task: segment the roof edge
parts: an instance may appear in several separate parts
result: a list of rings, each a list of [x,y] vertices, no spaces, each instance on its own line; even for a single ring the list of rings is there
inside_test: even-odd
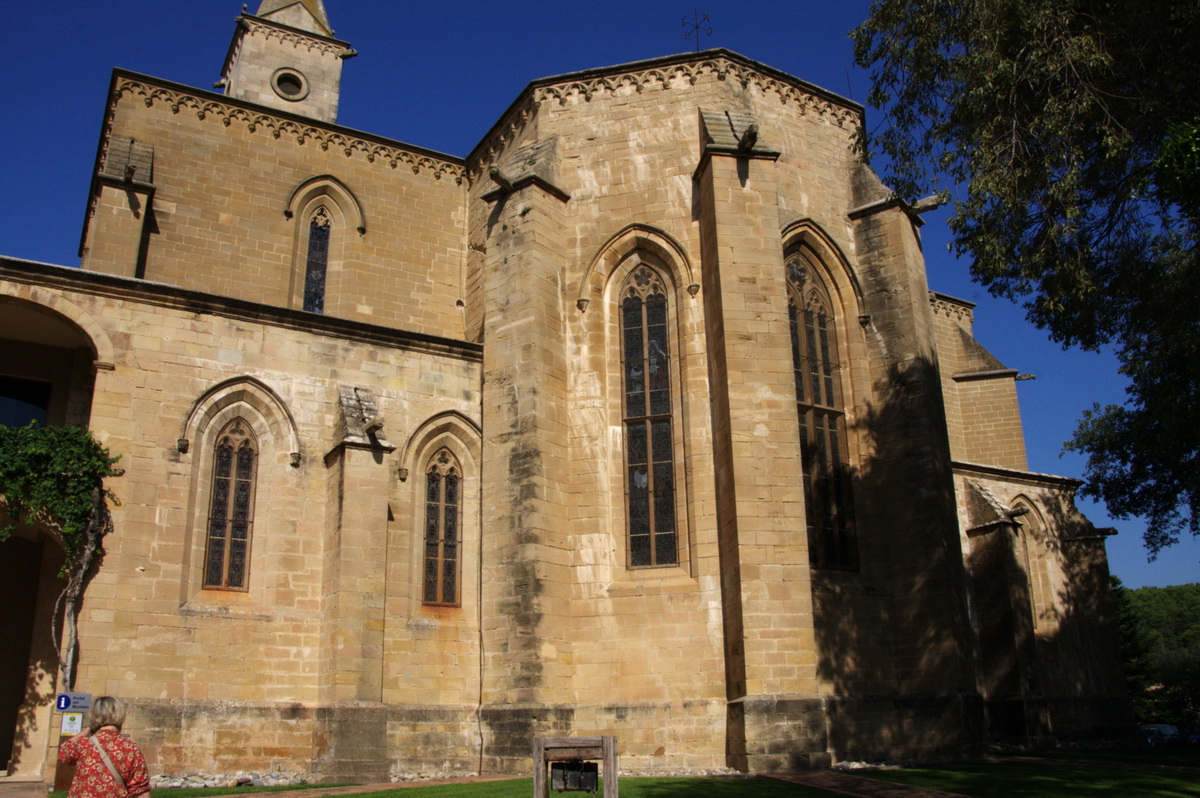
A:
[[[689,63],[723,59],[772,79],[783,82],[825,101],[843,108],[861,118],[866,114],[863,105],[770,66],[753,60],[727,48],[715,48],[688,53],[682,53],[539,78],[528,83],[498,118],[464,159],[469,165],[483,149],[532,96],[539,89],[591,80],[616,74],[652,70]]]
[[[213,315],[321,335],[357,340],[385,346],[448,356],[467,361],[481,361],[483,346],[476,342],[334,316],[328,316],[189,289],[170,284],[0,255],[0,281],[37,285],[128,300],[195,313]]]
[[[109,91],[109,103],[113,101],[120,77],[147,83],[155,87],[192,95],[197,99],[226,105],[255,113],[258,117],[266,117],[300,124],[308,128],[327,131],[404,150],[414,154],[435,159],[456,166],[465,166],[465,160],[461,157],[379,135],[297,114],[291,113],[222,94],[117,67],[113,69],[113,76]]]

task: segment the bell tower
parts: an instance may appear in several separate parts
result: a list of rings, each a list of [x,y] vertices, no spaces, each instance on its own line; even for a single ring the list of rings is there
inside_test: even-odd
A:
[[[327,122],[336,122],[342,65],[344,60],[357,54],[347,43],[334,38],[322,0],[261,0],[257,14],[242,13],[237,19],[237,29],[227,55],[218,87],[223,87],[228,96]]]

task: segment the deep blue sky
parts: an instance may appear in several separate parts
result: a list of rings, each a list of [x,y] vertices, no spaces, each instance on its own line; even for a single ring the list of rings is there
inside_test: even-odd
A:
[[[681,18],[697,9],[709,15],[714,35],[702,37],[701,47],[725,47],[861,102],[869,89],[866,73],[854,68],[847,32],[867,16],[867,0],[716,0],[700,5],[657,0],[596,2],[373,0],[325,0],[332,27],[361,54],[346,63],[339,123],[455,155],[465,155],[528,82],[536,78],[691,50],[694,43],[684,39]],[[6,99],[0,106],[0,254],[76,266],[78,238],[111,68],[117,66],[198,87],[209,88],[218,76],[242,0],[42,0],[34,2],[7,1],[0,30],[0,67],[6,78]],[[977,302],[976,336],[1008,366],[1038,377],[1019,384],[1031,470],[1080,477],[1082,459],[1058,454],[1084,407],[1123,400],[1123,385],[1111,356],[1063,351],[1025,321],[1023,311],[1008,302],[992,299],[968,278],[965,265],[948,255],[944,211],[926,216],[925,238],[930,288]],[[1200,542],[1188,541],[1147,564],[1138,521],[1113,523],[1103,510],[1081,501],[1080,506],[1098,526],[1116,526],[1120,533],[1108,543],[1111,569],[1131,587],[1200,581]],[[879,121],[869,110],[868,125]]]

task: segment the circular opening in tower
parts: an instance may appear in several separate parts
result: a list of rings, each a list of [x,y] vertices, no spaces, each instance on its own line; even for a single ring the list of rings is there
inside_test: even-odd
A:
[[[282,98],[289,101],[299,101],[308,96],[309,90],[308,82],[302,73],[290,68],[280,68],[274,73],[271,80],[272,89]]]

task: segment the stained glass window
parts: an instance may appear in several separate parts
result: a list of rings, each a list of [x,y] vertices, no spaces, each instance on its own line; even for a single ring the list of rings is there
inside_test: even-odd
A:
[[[624,396],[624,415],[629,562],[632,567],[674,564],[679,560],[675,508],[670,359],[667,295],[661,276],[642,264],[633,271],[622,288],[620,310],[622,334],[622,380]]]
[[[453,605],[458,604],[458,567],[460,555],[461,473],[453,456],[448,450],[442,449],[434,455],[426,472],[423,589],[423,603]]]
[[[332,221],[327,209],[323,205],[315,211],[310,220],[305,272],[305,279],[303,305],[303,310],[317,313],[323,313],[326,283],[326,278]]]
[[[830,303],[823,288],[802,256],[796,255],[787,260],[790,326],[800,432],[807,532],[811,562],[814,566],[854,571],[858,566],[857,546],[854,534],[844,414],[840,385],[836,330]]]
[[[204,570],[204,588],[246,590],[248,586],[249,555],[256,481],[257,450],[249,426],[240,418],[229,423],[217,438],[213,469],[212,492]]]

